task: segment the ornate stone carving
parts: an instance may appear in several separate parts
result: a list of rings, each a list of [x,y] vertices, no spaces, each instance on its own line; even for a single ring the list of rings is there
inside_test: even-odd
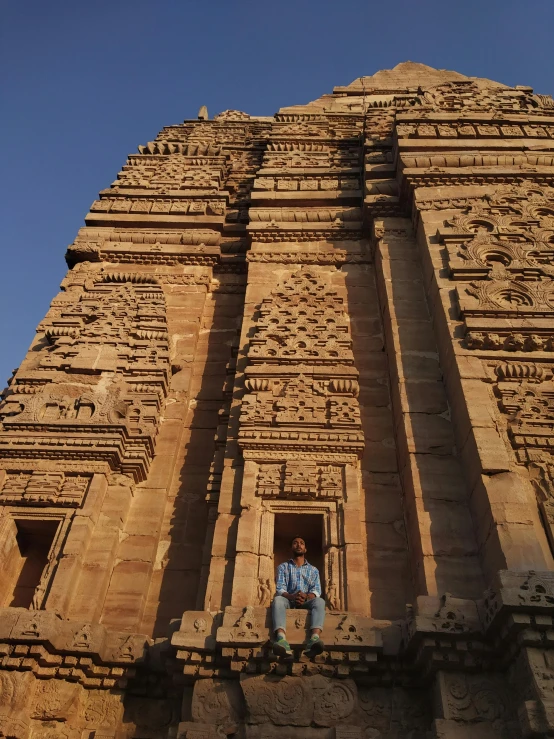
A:
[[[468,348],[486,350],[505,350],[518,352],[537,351],[553,351],[554,339],[550,326],[544,319],[552,315],[554,305],[552,236],[554,232],[554,189],[528,180],[512,185],[501,185],[478,200],[468,202],[464,213],[447,222],[447,227],[438,232],[447,247],[452,278],[459,280],[474,279],[470,284],[458,289],[460,308],[468,326],[465,343]],[[500,322],[499,317],[512,319],[509,328]]]
[[[430,701],[423,691],[408,691],[398,687],[393,689],[358,687],[358,710],[359,722],[364,728],[366,736],[378,739],[382,736],[394,735],[393,731],[402,732],[425,732],[430,724]]]
[[[214,118],[215,121],[245,121],[250,120],[251,116],[249,114],[242,111],[231,109],[229,109],[215,115]]]
[[[443,712],[446,719],[469,722],[478,721],[486,721],[504,731],[515,718],[509,694],[505,680],[497,675],[468,675],[460,673],[450,673],[442,672],[440,676]]]
[[[61,680],[36,680],[33,701],[33,710],[31,714],[31,718],[47,721],[68,721],[79,714],[84,691],[81,685]]]
[[[476,82],[467,79],[447,82],[431,88],[424,93],[423,102],[437,109],[450,112],[475,111],[484,111],[498,115],[509,112],[525,112],[544,107],[551,107],[548,99],[544,101],[533,95],[531,90],[520,90],[491,85],[487,88],[483,88]],[[476,127],[483,136],[497,133],[497,126],[491,125],[480,125]]]
[[[266,498],[281,497],[291,499],[329,498],[334,499],[342,497],[344,493],[343,467],[336,465],[317,465],[314,461],[307,459],[299,459],[297,460],[288,460],[282,464],[261,464],[259,468],[256,491],[259,496]]]
[[[357,690],[354,681],[348,680],[340,681],[327,678],[322,676],[274,678],[273,677],[244,677],[240,683],[246,703],[247,711],[247,722],[254,724],[264,724],[269,722],[278,726],[308,726],[313,722],[316,726],[329,727],[351,722],[357,706]]]
[[[35,679],[32,673],[0,670],[0,731],[4,732],[4,736],[9,737],[13,736],[17,739],[26,739],[28,735],[28,719],[25,714],[31,700],[33,686]]]
[[[364,252],[354,253],[339,249],[335,249],[331,251],[281,251],[277,252],[257,251],[249,251],[246,257],[248,262],[282,263],[285,264],[296,264],[300,262],[304,264],[321,265],[335,265],[337,266],[348,263],[352,263],[361,264],[369,261],[369,257]]]
[[[259,320],[249,348],[246,386],[251,392],[243,397],[240,438],[243,448],[266,446],[294,449],[304,437],[300,430],[310,427],[319,439],[314,444],[330,450],[338,442],[343,449],[360,449],[362,441],[359,408],[356,398],[358,393],[357,372],[353,365],[352,343],[342,298],[320,277],[306,268],[295,274],[262,303]],[[295,477],[291,469],[284,471],[284,486]]]
[[[548,614],[554,603],[554,580],[551,572],[542,572],[530,571],[526,572],[498,571],[498,583],[496,587],[486,592],[483,600],[482,613],[483,622],[487,628],[503,620],[507,615],[515,610],[520,610],[526,613]]]
[[[372,645],[376,642],[374,633],[363,620],[359,619],[355,616],[345,615],[340,620],[336,627],[334,634],[334,644],[345,647],[350,646]]]
[[[270,605],[272,597],[272,592],[271,583],[269,578],[258,578],[258,590],[257,588],[258,604],[259,606],[266,607]]]
[[[126,276],[106,275],[103,282],[92,281],[78,297],[64,303],[60,309],[53,309],[41,327],[47,342],[37,356],[35,373],[43,374],[48,381],[56,371],[58,382],[47,382],[31,395],[18,392],[18,374],[0,410],[3,428],[0,432],[0,456],[14,457],[13,439],[18,438],[17,457],[33,457],[40,450],[42,458],[71,459],[84,457],[132,473],[138,480],[144,477],[152,457],[162,401],[167,393],[169,370],[168,344],[164,297],[159,285],[125,282]],[[90,373],[98,379],[84,384],[75,373]],[[100,374],[109,371],[110,382],[100,382]],[[100,445],[97,436],[102,428],[106,437]]]
[[[216,146],[209,142],[193,142],[186,144],[174,141],[170,142],[157,140],[138,147],[140,153],[146,155],[158,155],[179,154],[188,157],[216,157],[221,156],[222,150],[220,146]]]
[[[313,676],[312,685],[314,705],[314,723],[319,726],[335,726],[344,722],[348,724],[357,705],[357,690],[355,682],[351,680],[338,681],[327,679],[321,676]]]
[[[206,679],[195,682],[192,705],[192,715],[195,722],[220,725],[226,728],[228,733],[244,716],[244,699],[238,682],[222,680]]]
[[[87,727],[93,728],[100,731],[115,732],[119,722],[123,713],[123,706],[122,695],[104,690],[88,690],[86,693],[86,702],[84,712],[84,717]]]
[[[212,649],[215,647],[215,632],[217,624],[212,614],[207,611],[187,611],[182,618],[180,630],[173,635],[171,643],[179,649],[184,649],[188,648],[197,650]]]
[[[220,627],[217,631],[217,641],[225,643],[259,643],[263,641],[265,637],[263,636],[262,631],[258,624],[256,614],[252,606],[247,606],[242,610],[241,614],[230,629],[225,626]]]
[[[499,407],[508,417],[507,428],[509,438],[520,463],[524,464],[529,468],[531,478],[541,493],[542,501],[552,501],[552,488],[550,484],[550,468],[554,462],[552,455],[552,442],[554,434],[552,423],[554,416],[554,385],[551,381],[538,383],[532,377],[519,382],[499,382],[496,388],[496,393],[499,398]]]
[[[480,349],[488,351],[504,350],[513,352],[554,351],[554,335],[549,331],[541,333],[524,329],[520,331],[514,331],[500,327],[494,331],[468,331],[465,336],[465,345],[471,349]]]
[[[146,155],[131,155],[110,190],[110,194],[125,189],[136,190],[145,189],[149,192],[154,191],[163,194],[181,190],[188,191],[198,188],[212,192],[219,190],[223,174],[224,160],[215,155],[215,147],[196,145],[197,150],[205,149],[208,154],[186,155],[179,153],[160,156],[151,151]],[[192,202],[192,213],[198,205],[201,209],[205,204]],[[156,147],[168,148],[172,144],[160,143]],[[188,148],[194,149],[195,145],[191,144]],[[117,205],[120,201],[114,201]]]
[[[516,382],[521,381],[541,383],[547,376],[547,372],[544,367],[531,362],[524,363],[504,362],[499,364],[495,368],[495,373],[500,381],[511,381]]]
[[[0,501],[14,505],[49,505],[54,504],[68,506],[78,506],[82,504],[91,480],[91,476],[57,472],[14,472],[8,471],[5,476],[4,481],[0,483]]]
[[[314,703],[313,692],[308,680],[296,677],[273,678],[266,676],[259,676],[241,679],[241,686],[246,703],[247,711],[247,722],[254,724],[262,724],[268,722],[279,725],[309,726],[312,721],[314,712]]]
[[[539,316],[547,315],[554,310],[554,282],[524,283],[513,280],[503,279],[499,279],[489,282],[475,282],[466,287],[465,295],[459,293],[460,307],[465,315],[484,315],[493,310],[496,316],[502,317],[512,314]]]
[[[296,273],[269,297],[263,301],[255,335],[250,341],[249,357],[252,363],[258,364],[277,360],[281,362],[304,360],[325,360],[353,365],[352,343],[349,333],[349,324],[344,308],[344,301],[314,273],[305,269]]]

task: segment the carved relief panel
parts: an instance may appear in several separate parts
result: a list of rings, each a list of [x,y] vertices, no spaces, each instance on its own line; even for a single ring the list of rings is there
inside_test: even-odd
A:
[[[343,299],[310,269],[302,268],[263,301],[249,348],[245,384],[248,392],[243,398],[239,438],[243,449],[266,448],[272,451],[277,449],[321,451],[359,455],[364,446],[358,401],[358,373],[354,366],[351,337]]]
[[[163,291],[159,285],[135,283],[112,274],[100,282],[88,281],[83,288],[75,287],[55,300],[49,313],[39,328],[43,337],[16,375],[0,408],[0,458],[35,458],[38,451],[43,459],[65,460],[73,465],[80,460],[82,471],[122,470],[130,472],[137,479],[143,479],[152,456],[160,411],[167,392],[169,376],[169,351]],[[102,440],[98,434],[101,427],[103,434]]]
[[[426,90],[422,97],[422,103],[442,111],[454,112],[481,111],[498,116],[508,113],[529,113],[538,109],[544,108],[548,110],[552,109],[552,100],[547,96],[533,95],[530,89],[516,89],[493,85],[484,87],[469,79],[446,82]],[[487,124],[480,127],[486,130]],[[488,128],[496,128],[489,124]]]
[[[319,464],[312,460],[288,460],[283,463],[274,464],[272,463],[259,465],[256,494],[263,498],[311,499],[324,498],[342,498],[344,494],[344,469],[341,465]]]
[[[143,155],[136,155],[129,157],[128,161],[112,186],[114,190],[145,188],[163,193],[178,190],[198,189],[203,191],[216,192],[220,187],[224,174],[224,159],[220,158],[187,157],[179,154],[174,154],[169,156]]]
[[[82,475],[62,472],[16,471],[6,471],[0,470],[0,504],[21,505],[48,505],[79,506],[83,502],[91,480],[91,475]]]
[[[554,315],[554,189],[530,181],[517,185],[502,185],[490,194],[468,205],[464,213],[448,222],[438,234],[446,245],[452,279],[469,283],[458,288],[459,303],[467,328],[465,342],[467,347],[473,349],[519,351],[554,351],[552,324]],[[495,319],[510,318],[512,327]]]

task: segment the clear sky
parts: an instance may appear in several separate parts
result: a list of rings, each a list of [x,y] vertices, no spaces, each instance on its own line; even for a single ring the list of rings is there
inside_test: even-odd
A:
[[[513,84],[532,85],[536,92],[554,94],[554,0],[398,0],[389,3],[372,0],[167,0],[0,0],[1,131],[4,149],[1,181],[0,387],[19,363],[65,272],[63,257],[99,190],[111,184],[129,152],[153,138],[161,127],[195,117],[201,105],[207,104],[210,116],[227,108],[237,108],[256,115],[271,115],[281,106],[305,103],[357,78],[408,60]]]

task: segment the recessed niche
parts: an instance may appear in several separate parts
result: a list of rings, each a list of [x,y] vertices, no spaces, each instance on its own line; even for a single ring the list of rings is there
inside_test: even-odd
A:
[[[276,513],[274,525],[274,552],[275,574],[279,564],[290,559],[292,555],[291,550],[292,539],[296,536],[302,537],[306,543],[307,551],[306,559],[319,570],[322,588],[325,589],[325,577],[323,543],[323,515],[319,514],[290,513]]]
[[[2,601],[5,606],[29,608],[32,604],[36,588],[40,583],[59,524],[60,520],[22,519],[12,519],[9,525],[8,534],[3,543],[3,554],[1,566],[0,582],[2,586],[3,596]]]

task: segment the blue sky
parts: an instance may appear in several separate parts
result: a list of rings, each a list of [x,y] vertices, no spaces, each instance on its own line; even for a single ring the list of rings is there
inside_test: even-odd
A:
[[[269,116],[282,106],[307,102],[355,78],[409,60],[514,84],[532,85],[538,93],[554,93],[554,0],[464,0],[431,0],[383,2],[347,0],[332,2],[325,0],[229,0],[223,1],[143,0],[1,0],[0,5],[0,129],[4,146],[1,185],[0,387],[20,362],[65,272],[63,255],[99,190],[111,184],[128,154],[155,136],[160,127],[194,117],[204,103],[212,115],[229,107]]]

